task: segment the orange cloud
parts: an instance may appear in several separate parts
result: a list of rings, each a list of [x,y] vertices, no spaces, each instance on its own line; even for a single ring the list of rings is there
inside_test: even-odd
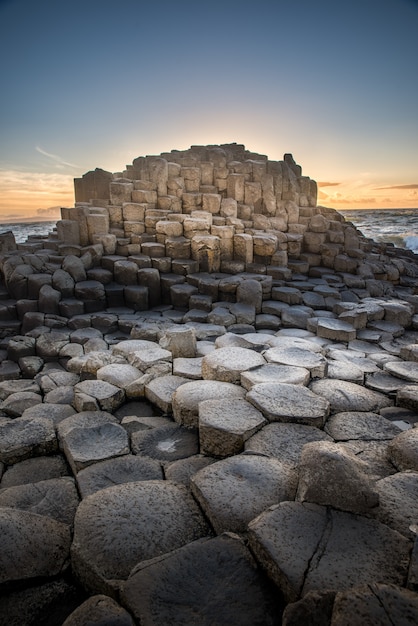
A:
[[[340,182],[319,182],[317,183],[318,187],[335,186],[337,186],[341,184]]]
[[[405,190],[414,189],[418,189],[418,184],[408,184],[404,185],[397,185],[391,186],[379,187],[375,188],[376,190],[391,189],[398,189]]]

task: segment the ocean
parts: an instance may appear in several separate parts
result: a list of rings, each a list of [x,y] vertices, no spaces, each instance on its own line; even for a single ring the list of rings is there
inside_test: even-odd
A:
[[[350,210],[338,211],[344,216],[346,220],[352,222],[365,236],[377,241],[393,243],[397,247],[410,249],[418,255],[418,208],[414,209],[396,209]],[[0,233],[10,230],[14,233],[17,242],[22,243],[26,241],[29,235],[43,236],[51,232],[56,225],[56,221],[42,221],[30,223],[0,223]]]

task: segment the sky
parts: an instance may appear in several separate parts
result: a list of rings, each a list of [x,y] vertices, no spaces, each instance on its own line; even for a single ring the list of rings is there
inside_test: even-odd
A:
[[[97,167],[119,173],[136,157],[199,145],[237,142],[276,161],[290,151],[305,174],[319,183],[319,204],[339,209],[418,207],[418,0],[297,0],[228,0],[194,1],[86,0],[0,0],[0,221],[56,217],[56,207],[74,205],[73,179]]]

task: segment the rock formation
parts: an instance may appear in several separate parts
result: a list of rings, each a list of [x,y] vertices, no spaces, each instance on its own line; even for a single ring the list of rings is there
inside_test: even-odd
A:
[[[0,626],[104,624],[263,625],[417,624],[418,618],[418,349],[418,260],[412,253],[366,239],[335,211],[316,206],[316,187],[289,155],[277,163],[235,144],[193,148],[137,159],[120,174],[96,170],[75,181],[76,206],[63,209],[55,232],[17,245],[11,233],[0,235],[0,334]]]

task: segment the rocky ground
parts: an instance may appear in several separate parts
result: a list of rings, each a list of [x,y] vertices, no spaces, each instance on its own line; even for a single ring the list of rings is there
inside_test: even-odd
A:
[[[418,300],[413,288],[367,293],[349,303],[342,295],[348,287],[332,269],[285,282],[275,288],[274,298],[252,301],[251,283],[241,302],[210,302],[206,295],[195,295],[193,310],[163,306],[141,312],[119,308],[66,318],[27,312],[21,334],[2,340],[0,374],[0,586],[0,625],[164,624],[271,625],[417,624],[418,618]]]

